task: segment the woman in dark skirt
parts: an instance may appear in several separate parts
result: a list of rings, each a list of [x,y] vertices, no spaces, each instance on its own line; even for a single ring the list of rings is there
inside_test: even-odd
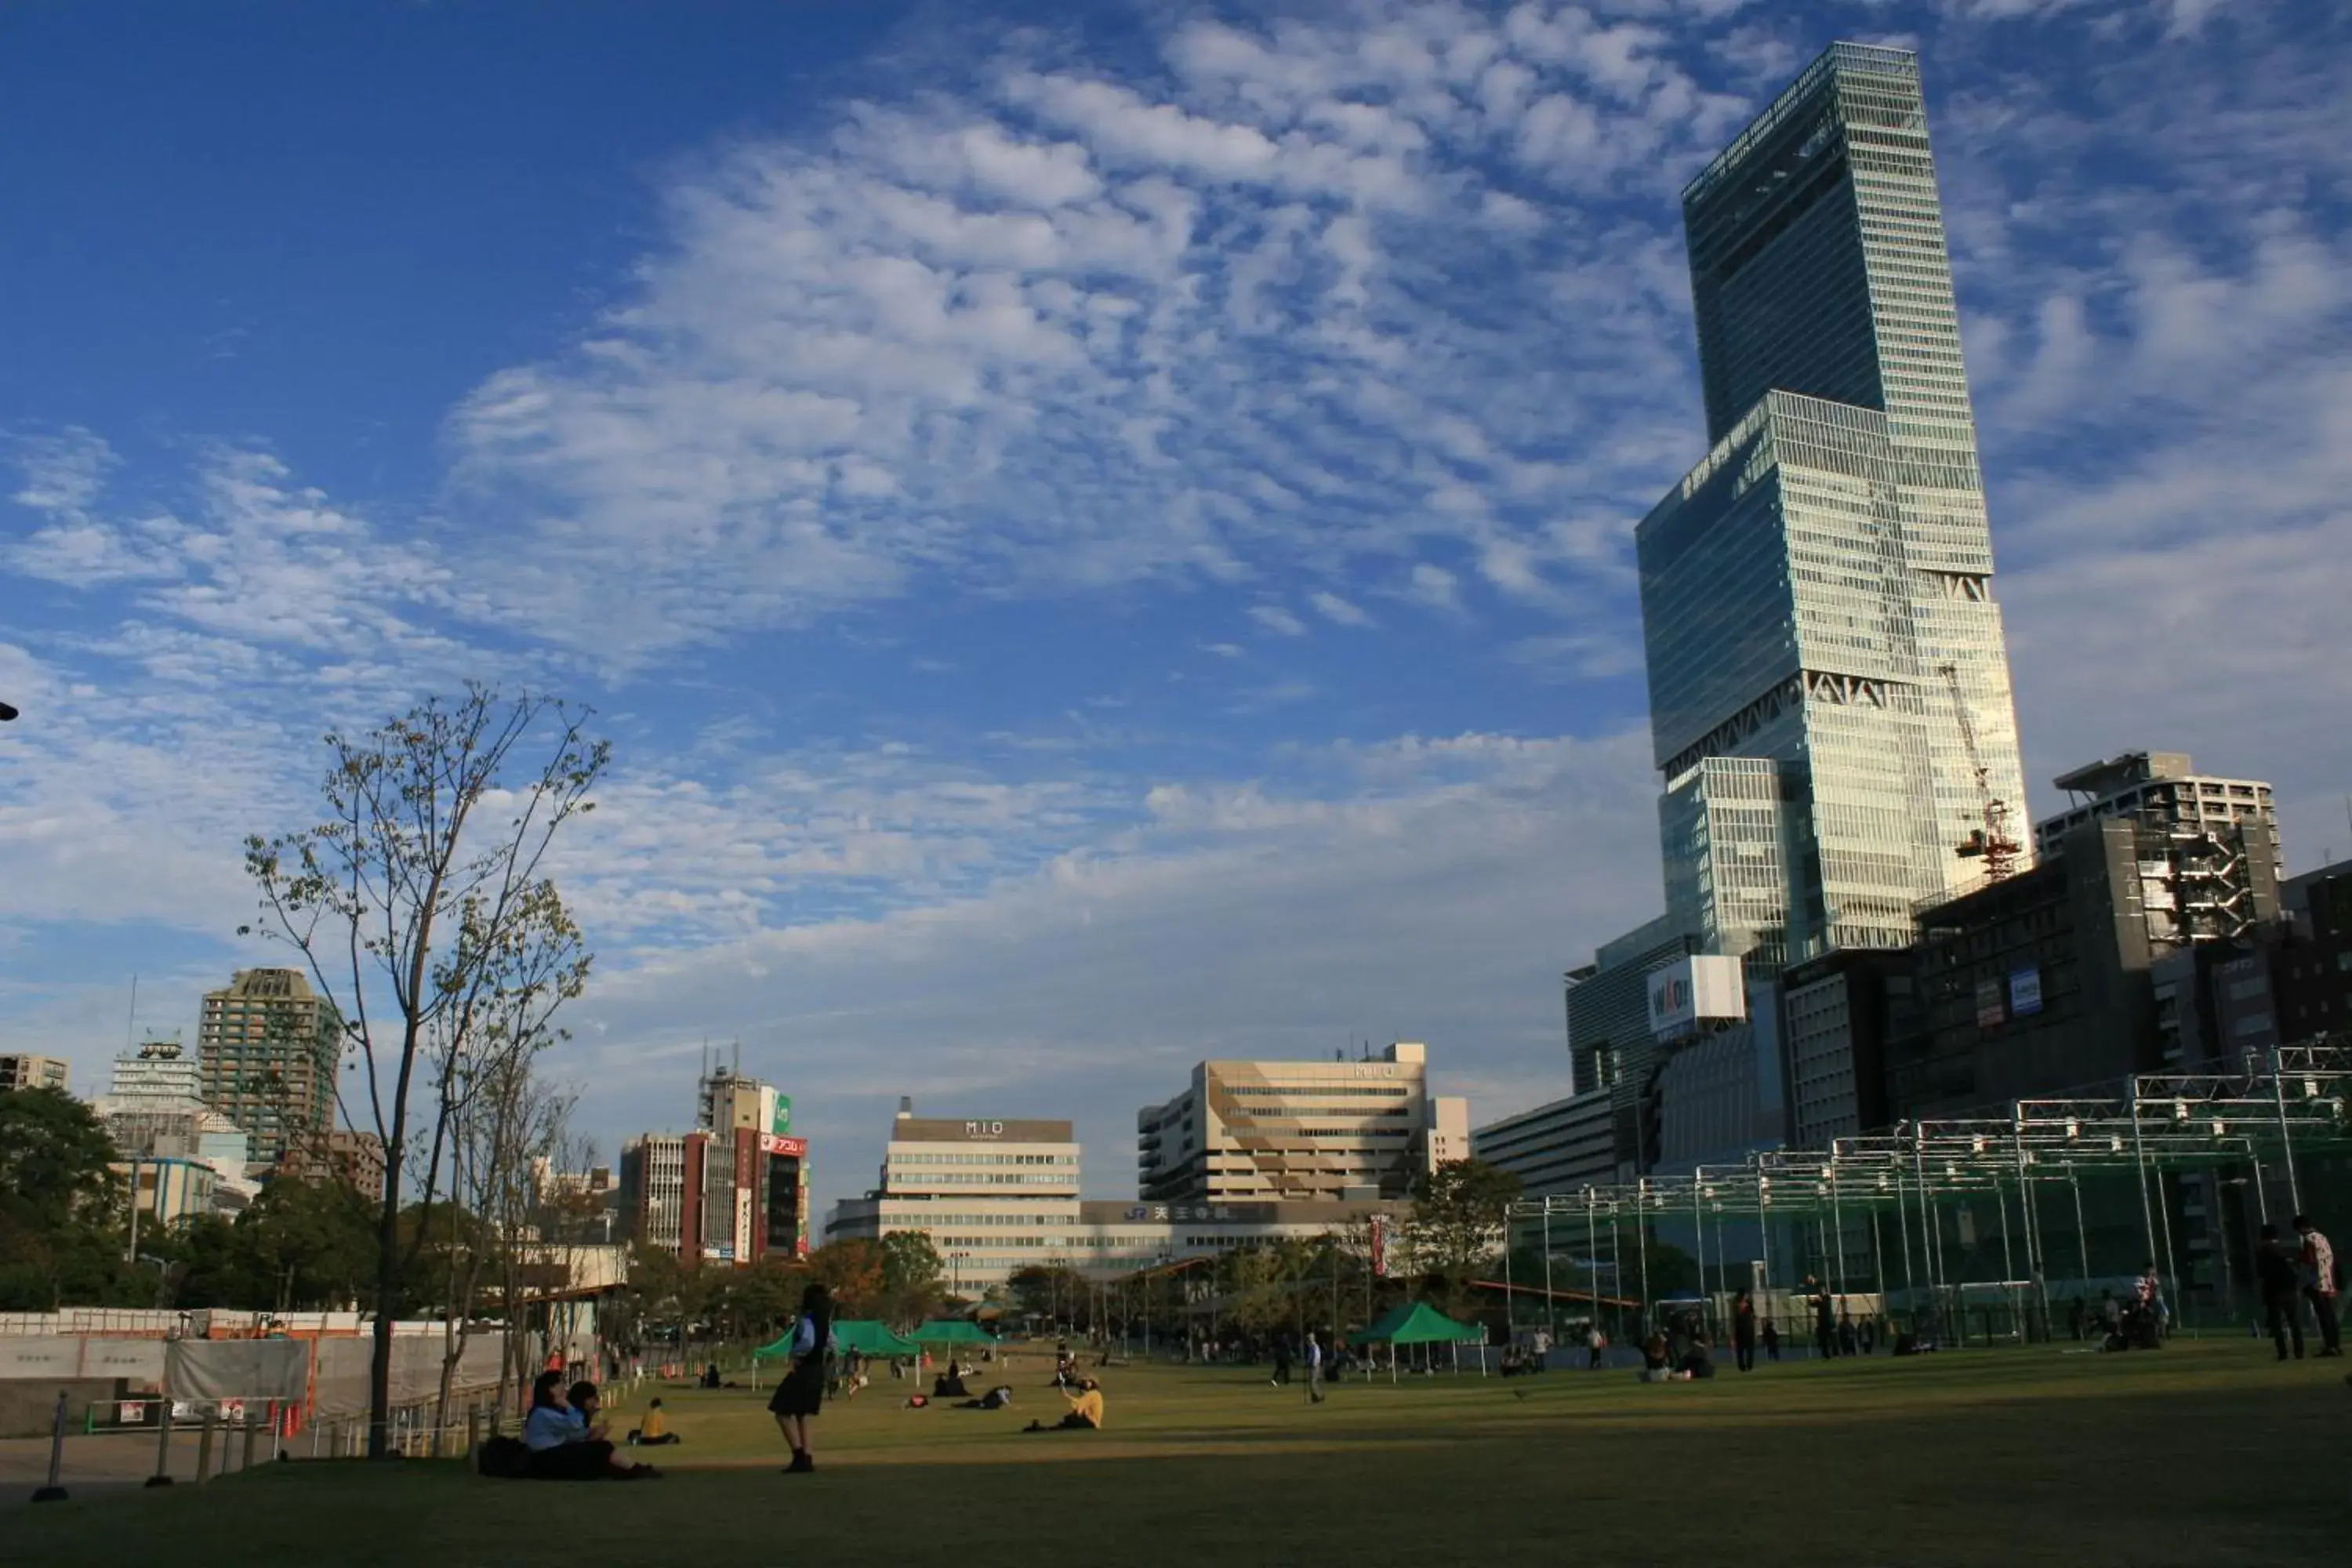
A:
[[[779,1384],[769,1405],[793,1455],[786,1473],[814,1471],[809,1423],[820,1411],[824,1391],[825,1361],[831,1329],[831,1307],[827,1289],[821,1283],[812,1283],[805,1289],[793,1336],[790,1370]]]

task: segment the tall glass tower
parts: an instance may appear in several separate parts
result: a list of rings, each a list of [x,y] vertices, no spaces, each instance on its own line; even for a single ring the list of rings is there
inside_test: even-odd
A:
[[[1914,938],[1916,908],[1978,880],[1990,800],[2022,816],[2023,793],[2004,636],[1993,594],[1990,532],[1917,63],[1907,51],[1842,43],[1832,46],[1683,192],[1710,451],[1638,527],[1637,544],[1670,919],[1713,952],[1739,954],[1767,971],[1833,948],[1903,946]]]

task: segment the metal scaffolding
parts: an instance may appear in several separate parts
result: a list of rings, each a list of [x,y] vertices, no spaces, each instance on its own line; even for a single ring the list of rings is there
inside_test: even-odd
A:
[[[1548,1287],[1558,1242],[1598,1263],[1605,1227],[1613,1271],[1629,1229],[1637,1274],[1622,1281],[1649,1303],[1648,1237],[1659,1226],[1691,1226],[1703,1283],[1708,1276],[1712,1224],[1714,1273],[1726,1279],[1725,1226],[1754,1223],[1765,1287],[1780,1285],[1771,1251],[1775,1226],[1817,1236],[1815,1268],[1832,1292],[1905,1300],[1916,1320],[1928,1319],[1958,1301],[1960,1284],[1946,1254],[1944,1210],[1989,1199],[1998,1212],[2003,1279],[2018,1323],[2050,1324],[2050,1278],[2093,1279],[2081,1185],[2087,1176],[2133,1177],[2145,1246],[2173,1302],[2182,1294],[2171,1207],[2161,1191],[2166,1173],[2214,1180],[2220,1169],[2252,1166],[2251,1187],[2263,1221],[2280,1220],[2304,1205],[2300,1160],[2352,1151],[2352,1039],[2338,1036],[2320,1043],[2273,1048],[2229,1070],[2137,1075],[2116,1095],[2017,1100],[2007,1117],[1903,1122],[1885,1131],[1835,1140],[1827,1149],[1776,1149],[1728,1163],[1521,1200],[1511,1207],[1511,1232],[1525,1240],[1539,1228]],[[2044,1242],[2049,1205],[2070,1203],[2078,1255],[2053,1260]],[[1853,1249],[1869,1262],[1873,1279],[1853,1279],[1847,1236],[1865,1232]],[[2286,1211],[2273,1215],[2272,1194],[2284,1194]]]

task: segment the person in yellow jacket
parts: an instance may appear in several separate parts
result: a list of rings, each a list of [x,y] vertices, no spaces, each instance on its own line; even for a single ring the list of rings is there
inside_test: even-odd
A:
[[[1105,1400],[1098,1384],[1093,1379],[1082,1379],[1076,1394],[1065,1391],[1063,1395],[1071,1408],[1055,1426],[1049,1427],[1034,1421],[1024,1431],[1028,1432],[1064,1430],[1097,1430],[1105,1426]]]
[[[666,1415],[660,1399],[655,1398],[637,1427],[629,1432],[626,1441],[632,1446],[664,1446],[678,1443],[678,1436],[667,1432]]]

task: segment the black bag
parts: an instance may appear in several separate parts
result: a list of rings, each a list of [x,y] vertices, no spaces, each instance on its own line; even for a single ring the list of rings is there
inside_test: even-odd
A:
[[[530,1474],[530,1452],[522,1442],[511,1436],[495,1436],[485,1439],[478,1452],[478,1469],[482,1476],[500,1479],[527,1479]]]

